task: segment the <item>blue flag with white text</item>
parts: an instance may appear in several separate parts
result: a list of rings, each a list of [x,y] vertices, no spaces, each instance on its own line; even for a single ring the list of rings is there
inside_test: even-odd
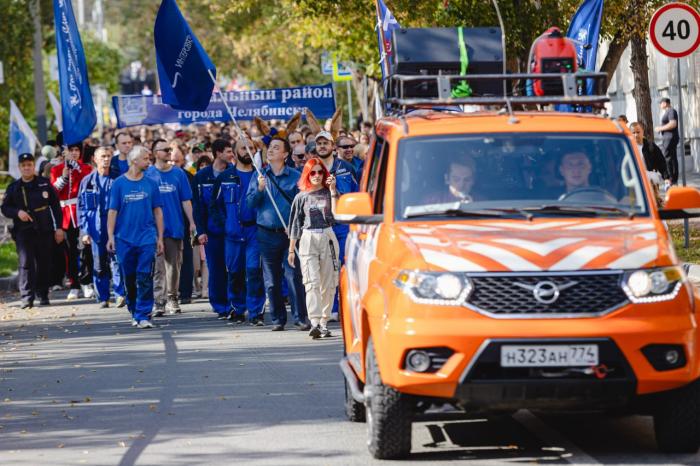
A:
[[[63,128],[64,126],[63,137],[65,144],[72,144],[81,142],[91,134],[96,124],[97,119],[90,88],[84,51],[80,36],[77,27],[70,0],[53,0],[60,91]]]
[[[9,162],[8,166],[10,175],[16,179],[20,177],[18,162],[18,156],[24,153],[29,153],[34,154],[35,149],[38,145],[38,141],[32,130],[13,100],[10,100],[10,117],[9,140]]]
[[[214,87],[214,79],[216,75],[216,69],[206,52],[189,26],[174,0],[162,0],[156,19],[154,29],[154,38],[159,81],[163,102],[178,110],[202,111],[206,109],[209,104]]]
[[[392,13],[382,0],[376,0],[377,20],[377,26],[376,26],[381,68],[382,73],[383,80],[391,74],[392,35],[394,30],[400,28],[399,24]]]
[[[595,71],[601,22],[603,11],[603,6],[604,0],[584,0],[583,2],[573,17],[566,34],[567,37],[575,41],[576,50],[579,63],[579,68],[589,71]],[[593,80],[588,80],[587,94],[592,94],[594,85]]]

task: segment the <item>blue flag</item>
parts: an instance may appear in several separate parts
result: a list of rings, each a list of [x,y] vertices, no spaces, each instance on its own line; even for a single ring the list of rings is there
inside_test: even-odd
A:
[[[394,30],[400,28],[399,24],[392,13],[387,7],[382,0],[376,0],[377,26],[376,26],[382,76],[383,80],[391,74],[392,35]]]
[[[70,0],[53,0],[56,37],[57,54],[62,114],[64,131],[63,138],[65,144],[72,144],[81,142],[90,135],[96,124],[96,114],[89,85],[86,62],[82,42],[76,24]]]
[[[37,139],[30,127],[27,123],[19,109],[14,102],[10,99],[10,128],[9,135],[10,139],[9,150],[9,172],[12,177],[16,179],[20,177],[18,162],[18,156],[24,153],[30,153],[34,154],[36,148],[39,144]]]
[[[216,69],[206,52],[192,31],[174,0],[163,0],[161,4],[156,18],[154,30],[154,39],[159,80],[163,102],[178,110],[203,111],[208,107],[213,92],[214,84],[212,77],[216,77]]]
[[[585,0],[583,2],[573,17],[568,29],[566,36],[575,42],[580,69],[584,69],[588,71],[595,71],[601,22],[603,10],[603,0]],[[593,88],[594,84],[592,80],[588,80],[587,91],[589,95],[593,92]]]

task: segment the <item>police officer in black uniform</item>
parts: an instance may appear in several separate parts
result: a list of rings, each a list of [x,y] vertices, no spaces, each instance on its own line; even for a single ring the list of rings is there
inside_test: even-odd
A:
[[[13,220],[12,236],[16,244],[19,261],[19,286],[23,309],[33,307],[35,295],[39,297],[41,305],[49,305],[48,291],[51,256],[51,244],[64,241],[64,232],[61,228],[62,222],[62,213],[57,193],[46,178],[35,175],[35,165],[34,156],[28,152],[18,156],[21,178],[8,185],[0,210],[3,215]]]

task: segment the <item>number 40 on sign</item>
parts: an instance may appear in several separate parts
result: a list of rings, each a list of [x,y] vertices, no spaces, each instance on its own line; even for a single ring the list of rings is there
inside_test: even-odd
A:
[[[650,23],[649,30],[651,41],[657,50],[668,57],[679,58],[686,56],[694,52],[700,44],[700,14],[690,5],[683,3],[670,3],[658,9],[654,14]]]

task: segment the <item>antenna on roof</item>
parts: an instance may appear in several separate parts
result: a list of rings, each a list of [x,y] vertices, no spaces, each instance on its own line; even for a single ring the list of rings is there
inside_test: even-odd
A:
[[[507,54],[506,49],[505,28],[500,11],[497,0],[492,0],[501,29],[501,43],[503,55],[503,75],[505,76],[507,72]],[[519,123],[513,112],[511,103],[507,93],[507,80],[503,80],[503,95],[510,118],[508,122],[512,124]]]

